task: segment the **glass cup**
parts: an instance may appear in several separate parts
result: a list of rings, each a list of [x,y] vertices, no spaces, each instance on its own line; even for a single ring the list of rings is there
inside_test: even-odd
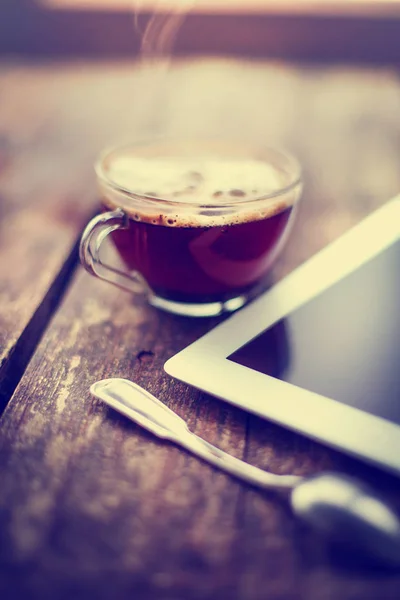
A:
[[[283,151],[218,140],[177,140],[156,139],[113,149],[104,153],[97,162],[96,171],[101,197],[103,212],[90,221],[82,236],[80,247],[81,262],[90,273],[133,293],[145,293],[151,305],[175,313],[190,316],[212,316],[238,309],[265,287],[269,271],[283,245],[292,224],[302,187],[301,170],[296,158]],[[107,264],[100,257],[101,244],[110,235],[121,258],[124,270]]]

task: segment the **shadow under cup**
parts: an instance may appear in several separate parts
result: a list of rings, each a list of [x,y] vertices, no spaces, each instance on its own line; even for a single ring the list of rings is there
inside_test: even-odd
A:
[[[301,174],[298,162],[290,155],[277,149],[252,147],[219,141],[179,141],[158,140],[145,143],[117,148],[104,154],[98,162],[96,169],[103,211],[89,223],[81,239],[80,252],[81,262],[90,273],[133,293],[146,293],[150,304],[170,312],[190,316],[212,316],[238,309],[264,287],[271,267],[289,232],[301,191]],[[100,245],[109,234],[124,264],[124,270],[105,264],[100,257]]]

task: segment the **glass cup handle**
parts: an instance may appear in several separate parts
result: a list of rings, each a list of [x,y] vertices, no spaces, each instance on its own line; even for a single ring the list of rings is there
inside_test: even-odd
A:
[[[85,269],[91,274],[124,290],[137,294],[143,294],[148,292],[148,287],[146,282],[140,274],[136,272],[125,272],[103,262],[100,257],[100,249],[102,244],[109,234],[118,229],[128,229],[128,217],[122,209],[116,209],[116,210],[103,213],[95,217],[89,222],[84,231],[81,238],[79,252],[80,260]]]

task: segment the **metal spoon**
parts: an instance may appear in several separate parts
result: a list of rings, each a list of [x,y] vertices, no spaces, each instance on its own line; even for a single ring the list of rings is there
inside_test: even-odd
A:
[[[400,523],[395,513],[367,487],[348,477],[338,473],[327,472],[311,477],[272,474],[242,461],[222,451],[191,432],[186,424],[179,416],[141,387],[126,379],[113,378],[99,381],[91,386],[91,393],[121,413],[157,436],[180,445],[208,462],[242,480],[264,489],[291,489],[290,502],[294,514],[310,524],[321,532],[346,543],[347,547],[358,551],[369,557],[391,566],[400,566]]]

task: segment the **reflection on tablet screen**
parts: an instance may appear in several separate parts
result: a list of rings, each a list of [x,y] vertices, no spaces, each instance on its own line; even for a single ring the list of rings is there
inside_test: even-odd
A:
[[[278,378],[330,398],[400,424],[400,240],[391,246],[369,262],[290,314],[287,319],[276,324],[230,355],[228,359],[255,370]]]

